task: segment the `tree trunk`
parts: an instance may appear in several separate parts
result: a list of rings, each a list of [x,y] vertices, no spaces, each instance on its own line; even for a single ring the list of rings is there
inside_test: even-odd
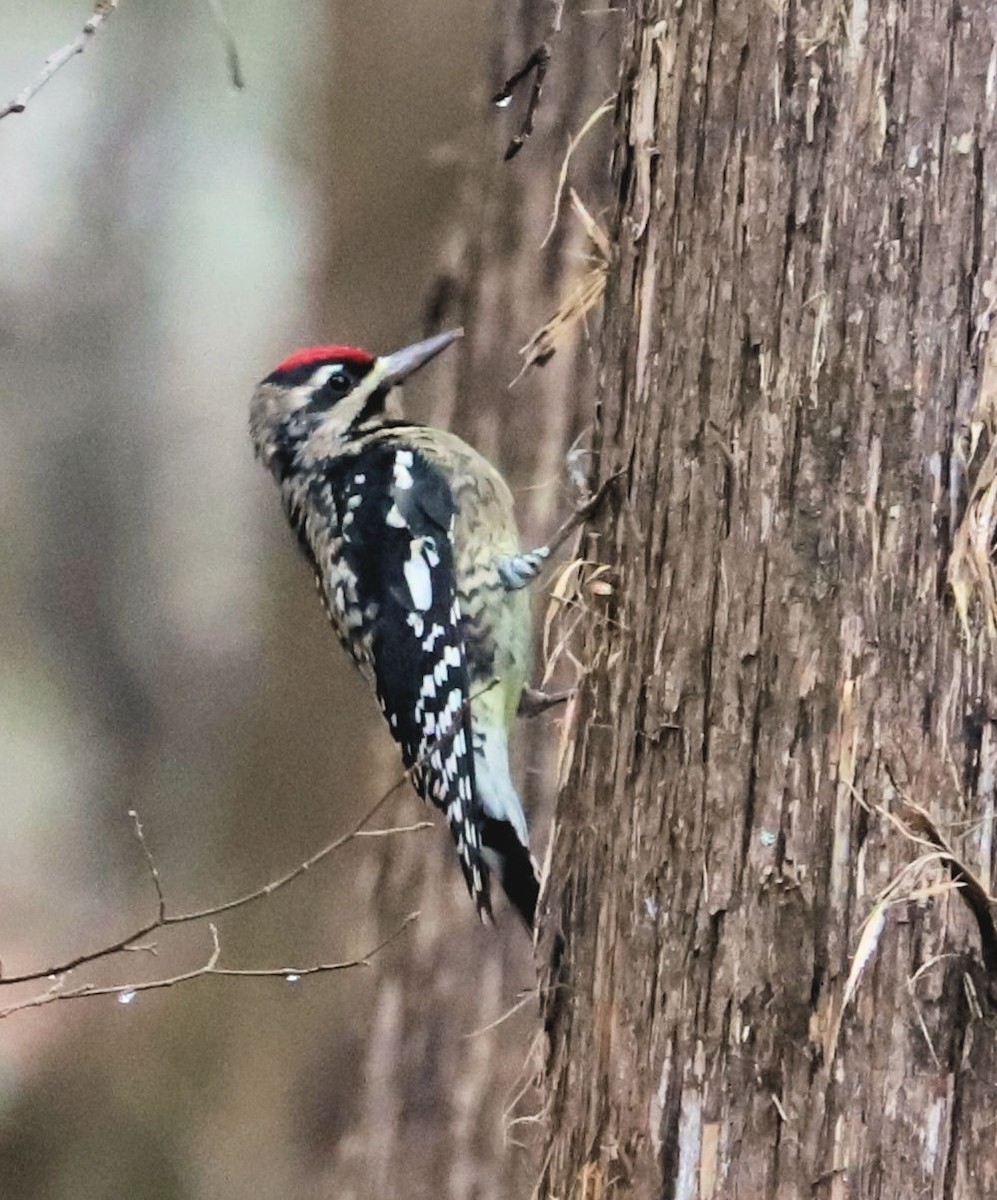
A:
[[[995,246],[994,17],[987,3],[676,3],[631,0],[617,119],[615,253],[608,286],[599,432],[603,474],[629,472],[587,544],[590,559],[610,566],[611,596],[585,591],[584,684],[569,717],[570,766],[558,802],[543,944],[548,960],[547,1146],[538,1194],[561,1200],[627,1195],[682,1198],[979,1197],[997,1194],[992,1118],[995,1055],[978,931],[933,842],[939,830],[986,889],[992,876],[996,721],[993,648],[974,586],[988,583],[985,462],[995,415],[984,361]],[[910,801],[924,807],[920,844],[904,832]],[[964,631],[946,583],[950,564],[958,598],[969,597]]]

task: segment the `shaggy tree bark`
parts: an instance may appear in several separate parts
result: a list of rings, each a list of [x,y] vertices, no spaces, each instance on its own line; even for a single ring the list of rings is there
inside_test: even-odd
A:
[[[995,23],[989,4],[631,0],[617,121],[615,255],[609,283],[601,391],[601,476],[627,469],[622,491],[587,543],[590,560],[610,566],[608,599],[586,590],[585,681],[570,715],[571,761],[558,804],[543,940],[548,958],[548,1138],[539,1194],[550,1198],[978,1197],[997,1194],[992,1126],[996,1052],[988,1013],[989,903],[978,903],[984,946],[964,900],[982,896],[938,849],[939,833],[986,889],[992,874],[996,727],[994,654],[979,588],[991,587],[994,379],[985,342],[995,291]]]

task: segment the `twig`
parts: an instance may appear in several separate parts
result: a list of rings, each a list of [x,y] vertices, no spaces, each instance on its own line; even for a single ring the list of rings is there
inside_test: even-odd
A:
[[[153,884],[157,898],[158,910],[158,919],[163,922],[166,917],[166,904],[159,871],[144,836],[144,831],[137,809],[131,808],[127,812],[133,823],[133,828],[142,853],[147,865]]]
[[[527,76],[533,73],[534,79],[525,115],[520,130],[511,140],[504,154],[504,160],[508,161],[517,155],[527,139],[533,132],[536,112],[539,106],[544,81],[551,60],[551,51],[548,43],[544,42],[534,50],[521,67],[509,76],[501,88],[492,98],[492,103],[499,107],[507,107],[511,101],[514,91]]]
[[[237,45],[230,25],[220,0],[207,0],[208,6],[217,28],[225,49],[230,78],[234,87],[240,90],[245,89],[245,79],[243,74]]]
[[[544,81],[552,57],[551,44],[555,36],[561,31],[565,0],[551,0],[552,16],[546,40],[533,51],[522,66],[509,77],[500,90],[492,99],[492,103],[503,108],[511,103],[513,92],[526,77],[533,73],[534,78],[526,113],[519,132],[510,142],[503,157],[507,162],[518,153],[527,139],[533,132],[536,113],[539,106]]]
[[[205,908],[178,913],[169,913],[162,895],[160,879],[136,814],[131,810],[137,836],[155,882],[159,902],[156,917],[127,935],[96,950],[79,954],[64,962],[17,975],[0,976],[0,987],[51,978],[60,978],[85,965],[136,949],[155,951],[153,947],[135,945],[158,930],[203,921],[240,908],[272,895],[309,871],[346,844],[362,836],[375,837],[411,832],[432,827],[431,821],[376,830],[365,830],[366,826],[388,801],[428,760],[435,751],[446,746],[462,726],[456,718],[453,725],[427,748],[424,754],[393,783],[351,828],[282,875],[243,895]],[[498,681],[492,680],[466,699],[462,710],[494,687]],[[117,991],[134,990],[128,985],[122,985]]]
[[[465,1039],[476,1038],[498,1027],[513,1016],[531,1002],[537,999],[536,991],[532,989],[525,993],[511,1006],[499,1016],[493,1020],[463,1035]]]
[[[165,978],[130,984],[99,987],[87,984],[68,990],[63,990],[57,986],[39,995],[0,1009],[0,1020],[21,1011],[63,1001],[114,995],[123,1003],[128,1003],[140,992],[165,989],[206,977],[276,978],[293,983],[307,976],[336,972],[353,968],[369,966],[374,956],[396,939],[421,914],[414,912],[409,914],[397,929],[360,958],[330,963],[321,963],[298,967],[264,968],[227,968],[218,966],[221,950],[217,929],[214,924],[209,924],[212,940],[212,952],[203,966]]]
[[[574,511],[562,524],[548,543],[549,557],[553,557],[579,527],[598,514],[611,493],[622,479],[628,475],[628,470],[620,469],[606,479],[589,499],[579,506]]]
[[[430,821],[421,821],[410,825],[371,830],[358,830],[355,835],[358,838],[375,838],[391,834],[396,834],[414,832],[432,828],[434,824]]]
[[[119,0],[98,0],[91,16],[76,39],[49,56],[39,77],[0,109],[0,119],[10,115],[24,112],[29,102],[45,84],[75,56],[83,53],[90,38],[94,36],[102,24],[118,8]]]
[[[124,937],[97,950],[80,954],[58,965],[42,968],[19,975],[0,978],[0,986],[11,985],[68,974],[82,966],[136,948],[135,943],[162,929],[209,919],[247,905],[273,894],[317,865],[334,852],[360,835],[365,825],[371,820],[387,801],[408,779],[407,771],[377,801],[350,830],[330,842],[286,873],[239,897],[208,907],[183,913],[171,914],[161,910],[155,919]],[[429,821],[418,824],[367,832],[367,836],[385,836],[398,832],[408,832],[415,828],[429,827]]]
[[[383,806],[391,796],[408,781],[410,773],[406,772],[388,789],[351,830],[337,838],[284,874],[254,890],[234,899],[206,908],[168,917],[164,924],[169,925],[196,922],[237,909],[269,896],[292,882],[321,862],[331,854],[358,836],[363,828]],[[382,836],[410,830],[410,826],[375,831]]]
[[[407,915],[395,930],[360,958],[332,963],[317,964],[303,967],[252,969],[226,968],[213,967],[209,974],[228,977],[277,978],[292,982],[311,975],[333,972],[361,966],[368,966],[375,955],[399,938],[406,928],[422,915],[418,910]]]

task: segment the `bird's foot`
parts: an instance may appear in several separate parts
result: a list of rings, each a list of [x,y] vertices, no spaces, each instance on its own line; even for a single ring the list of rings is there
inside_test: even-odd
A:
[[[550,552],[548,547],[542,546],[533,550],[500,557],[495,560],[496,568],[503,586],[509,591],[519,590],[528,585],[540,572]]]
[[[577,528],[598,512],[615,484],[626,473],[622,471],[615,474],[605,481],[591,498],[578,507],[557,531],[550,543],[531,550],[495,558],[495,564],[500,580],[507,591],[520,590],[533,581],[543,569],[548,559],[558,551]]]

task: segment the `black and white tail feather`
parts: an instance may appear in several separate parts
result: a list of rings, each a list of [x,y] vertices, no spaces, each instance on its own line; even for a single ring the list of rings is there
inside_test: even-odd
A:
[[[450,490],[442,476],[416,451],[381,442],[365,448],[356,457],[342,483],[342,563],[354,578],[357,596],[366,607],[369,622],[358,659],[367,658],[380,705],[422,797],[443,811],[457,849],[462,872],[480,916],[491,917],[488,870],[482,856],[481,821],[475,776],[469,680],[456,587],[453,540],[454,507]]]

